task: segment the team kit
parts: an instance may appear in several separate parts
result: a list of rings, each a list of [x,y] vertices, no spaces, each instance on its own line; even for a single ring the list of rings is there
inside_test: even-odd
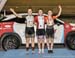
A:
[[[26,44],[26,49],[27,53],[29,50],[29,46],[30,48],[29,44],[31,40],[32,53],[35,53],[34,49],[35,51],[35,41],[34,43],[35,39],[35,34],[36,33],[36,36],[38,40],[38,51],[39,49],[38,53],[41,54],[39,53],[44,53],[45,39],[45,37],[47,42],[46,45],[47,43],[48,53],[53,53],[54,39],[54,20],[56,19],[61,15],[62,9],[61,5],[58,6],[59,10],[59,11],[57,15],[53,16],[53,12],[50,10],[48,10],[47,15],[48,16],[44,16],[43,14],[43,10],[41,9],[42,8],[38,9],[38,15],[37,16],[33,16],[32,12],[33,14],[32,9],[33,8],[28,8],[27,13],[29,15],[25,16],[22,16],[17,14],[14,10],[15,9],[10,8],[10,10],[16,17],[21,18],[25,18],[26,19],[25,22],[26,25],[25,30]],[[34,27],[35,24],[36,28],[36,32],[35,32]],[[46,29],[45,27],[46,25]]]

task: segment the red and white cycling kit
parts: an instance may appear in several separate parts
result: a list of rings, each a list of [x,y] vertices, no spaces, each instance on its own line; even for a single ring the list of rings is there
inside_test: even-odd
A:
[[[45,25],[46,21],[45,16],[36,16],[34,22],[35,20],[35,22],[37,25],[37,31],[36,33],[39,37],[41,35],[45,35]]]
[[[45,27],[45,25],[46,21],[45,16],[36,16],[34,20],[37,25],[37,29],[44,29]]]

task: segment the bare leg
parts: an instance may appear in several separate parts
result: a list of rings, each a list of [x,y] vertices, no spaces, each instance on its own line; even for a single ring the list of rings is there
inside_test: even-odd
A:
[[[26,49],[28,52],[29,49],[29,45],[30,39],[27,35],[26,38]]]
[[[52,44],[48,47],[50,48],[48,51],[48,53],[53,53],[53,51],[54,39],[53,38],[49,38],[49,43],[50,43]]]
[[[51,50],[53,50],[54,43],[54,39],[52,37],[51,42]]]
[[[41,40],[38,35],[38,45],[39,53],[41,53]]]
[[[41,40],[42,40],[42,53],[44,53],[44,41],[45,37],[43,36]]]
[[[50,42],[48,37],[47,39],[47,46],[49,51],[50,49],[50,44],[49,46]]]
[[[35,45],[35,41],[33,40],[35,40],[33,36],[31,40],[32,44],[32,50],[34,54]]]

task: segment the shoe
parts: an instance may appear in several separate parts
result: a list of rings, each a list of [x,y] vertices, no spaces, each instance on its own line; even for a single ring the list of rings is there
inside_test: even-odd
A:
[[[48,53],[53,53],[53,50],[48,50]]]
[[[32,55],[33,54],[36,52],[32,51]]]

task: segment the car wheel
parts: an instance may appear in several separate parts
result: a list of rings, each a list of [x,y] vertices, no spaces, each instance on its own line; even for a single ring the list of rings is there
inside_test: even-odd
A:
[[[6,52],[6,50],[15,49],[19,48],[20,44],[20,42],[19,37],[14,34],[5,34],[2,41],[2,47]]]
[[[68,34],[66,40],[67,47],[73,50],[75,50],[75,32],[72,32]]]

